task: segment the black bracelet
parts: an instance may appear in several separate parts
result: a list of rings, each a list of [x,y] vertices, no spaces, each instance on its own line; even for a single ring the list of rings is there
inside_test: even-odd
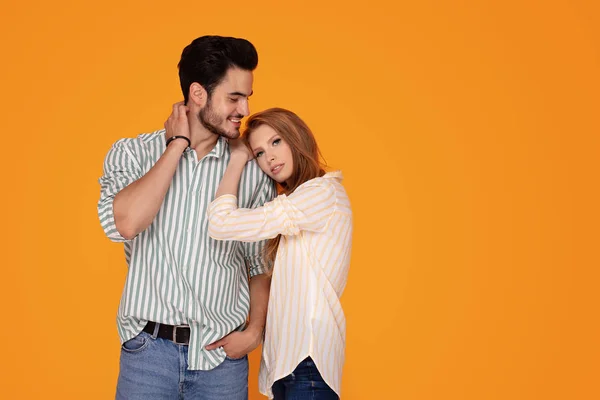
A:
[[[170,143],[171,142],[176,139],[183,139],[187,141],[188,145],[188,147],[191,147],[191,143],[190,139],[184,136],[172,136],[166,141],[166,145],[167,147]]]

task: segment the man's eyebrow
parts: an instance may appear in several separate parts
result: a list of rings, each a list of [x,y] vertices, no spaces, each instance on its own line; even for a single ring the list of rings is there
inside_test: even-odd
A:
[[[236,96],[234,95],[245,97],[249,97],[253,95],[253,91],[248,95],[244,94],[246,93],[238,92],[230,92],[229,95]]]

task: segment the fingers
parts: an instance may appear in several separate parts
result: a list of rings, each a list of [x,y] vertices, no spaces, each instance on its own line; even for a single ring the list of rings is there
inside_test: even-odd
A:
[[[186,111],[187,113],[188,108],[184,103],[183,101],[175,103],[174,103],[172,107],[172,113],[169,119],[177,120],[183,116],[186,116]]]
[[[187,106],[185,106],[183,102],[178,102],[173,105],[173,111],[171,115],[170,120],[174,123],[186,123],[187,125],[187,113],[189,109]]]
[[[176,135],[180,135],[184,136],[189,137],[189,133],[187,113],[189,109],[182,101],[173,104],[172,108],[172,112],[168,118],[165,122],[164,126],[167,131],[168,136]]]
[[[174,117],[181,120],[187,120],[187,115],[188,107],[187,107],[182,103],[178,103],[177,110],[177,115]]]

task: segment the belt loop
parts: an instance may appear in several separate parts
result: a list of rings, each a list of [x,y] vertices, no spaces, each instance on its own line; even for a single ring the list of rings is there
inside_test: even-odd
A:
[[[157,338],[160,325],[160,323],[156,322],[155,323],[154,330],[152,335],[153,339],[155,339]]]

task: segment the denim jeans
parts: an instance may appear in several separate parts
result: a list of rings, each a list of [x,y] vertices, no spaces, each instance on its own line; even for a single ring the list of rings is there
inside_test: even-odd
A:
[[[274,396],[274,400],[339,400],[337,394],[325,383],[311,358],[309,356],[297,366],[293,373],[277,381],[273,384],[272,391]]]
[[[204,371],[187,369],[188,346],[176,344],[168,340],[156,337],[146,332],[142,332],[137,336],[124,343],[121,348],[120,367],[116,395],[116,400],[177,400],[181,399],[208,400],[248,400],[248,358],[234,359],[226,358],[224,362],[212,370]]]

